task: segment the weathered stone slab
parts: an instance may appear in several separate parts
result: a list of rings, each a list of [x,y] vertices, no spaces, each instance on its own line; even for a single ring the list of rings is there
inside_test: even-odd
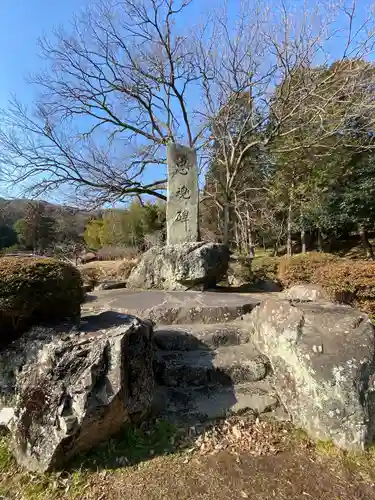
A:
[[[310,284],[301,284],[299,285],[295,285],[288,289],[283,292],[282,298],[293,301],[310,302],[322,300],[330,302],[327,294],[320,285]]]
[[[130,314],[138,317],[151,319],[158,325],[184,324],[210,324],[231,321],[249,312],[268,296],[267,294],[252,294],[244,295],[233,293],[199,292],[180,292],[144,291],[140,292],[124,290],[100,291],[89,295],[86,303],[83,307],[84,314],[90,314],[108,310],[116,311],[125,314]]]
[[[175,144],[170,144],[167,148],[168,180],[168,196],[166,216],[167,222],[167,244],[171,245],[189,242],[195,242],[199,240],[198,219],[198,178],[196,150]]]
[[[96,287],[96,290],[109,290],[122,289],[126,288],[127,283],[124,281],[113,280],[109,280],[101,283]]]

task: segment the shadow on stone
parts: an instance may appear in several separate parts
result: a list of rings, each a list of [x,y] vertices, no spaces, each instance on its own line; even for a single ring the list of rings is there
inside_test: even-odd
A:
[[[90,292],[86,294],[85,299],[85,303],[95,302],[93,301],[97,300],[97,296],[94,293]]]
[[[20,346],[28,355],[22,358],[23,371],[17,376],[17,391],[18,395],[12,432],[17,460],[29,469],[41,472],[76,468],[97,469],[114,468],[143,461],[158,455],[171,453],[186,446],[191,447],[210,422],[217,422],[233,414],[247,414],[251,417],[270,412],[279,405],[271,390],[268,379],[269,369],[268,361],[249,342],[248,334],[238,323],[173,325],[153,329],[150,322],[112,311],[107,311],[97,315],[83,317],[79,327],[55,338],[62,326],[48,329],[41,327],[30,332],[27,340],[35,346],[34,355],[30,354],[30,344]],[[188,432],[190,439],[182,439]]]
[[[174,329],[158,329],[154,334],[155,356],[153,366],[156,385],[154,394],[153,411],[150,419],[139,426],[127,425],[115,436],[72,463],[69,468],[74,470],[77,466],[93,470],[122,467],[139,463],[161,455],[167,455],[194,445],[194,443],[210,423],[217,422],[232,414],[232,410],[238,403],[235,388],[236,380],[247,380],[249,373],[243,373],[234,366],[218,366],[215,362],[215,347],[223,345],[214,332],[202,340],[188,331]],[[229,332],[230,343],[236,346],[238,342],[233,333]],[[249,410],[249,415],[254,414]]]
[[[123,314],[113,311],[106,311],[96,315],[88,316],[82,316],[79,329],[81,333],[89,334],[104,330],[123,326],[125,322],[130,320],[131,316],[127,314]]]
[[[214,289],[209,290],[215,292],[228,293],[267,293],[282,292],[282,287],[277,282],[269,281],[263,281],[265,282],[251,283],[246,283],[239,286],[218,286]]]

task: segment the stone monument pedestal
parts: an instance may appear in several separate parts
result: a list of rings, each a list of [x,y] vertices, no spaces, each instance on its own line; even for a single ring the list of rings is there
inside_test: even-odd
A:
[[[140,261],[130,274],[127,283],[127,288],[134,289],[184,290],[202,291],[212,288],[225,276],[228,269],[229,257],[229,250],[227,246],[215,243],[195,242],[157,247],[153,247],[143,255]]]

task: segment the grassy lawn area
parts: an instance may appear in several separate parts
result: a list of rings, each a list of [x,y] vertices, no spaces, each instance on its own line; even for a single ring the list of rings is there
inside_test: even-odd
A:
[[[9,499],[52,500],[61,499],[100,500],[130,498],[134,500],[154,500],[177,499],[216,500],[249,498],[253,500],[278,499],[352,500],[357,499],[375,500],[375,454],[370,452],[362,456],[341,452],[329,443],[312,443],[305,434],[285,424],[261,423],[248,423],[239,430],[238,420],[228,424],[224,433],[216,428],[192,439],[163,421],[158,423],[151,429],[126,429],[122,434],[99,447],[94,452],[79,458],[66,471],[44,475],[25,472],[18,467],[9,453],[7,437],[3,437],[0,442],[0,494]]]

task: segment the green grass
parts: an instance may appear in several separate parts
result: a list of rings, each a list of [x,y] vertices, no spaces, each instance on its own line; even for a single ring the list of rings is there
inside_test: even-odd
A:
[[[315,443],[315,449],[318,454],[323,456],[330,457],[336,457],[340,456],[342,452],[337,448],[331,440],[317,440]]]
[[[60,498],[64,498],[75,499],[82,498],[82,493],[87,477],[87,473],[83,473],[80,470],[69,473],[62,473],[40,474],[28,472],[20,468],[17,464],[10,451],[9,438],[3,435],[0,439],[0,495],[13,498],[16,493],[27,500],[52,500]]]
[[[9,449],[8,438],[5,436],[0,436],[0,474],[4,471],[8,470],[14,463],[14,460]]]
[[[112,472],[127,466],[132,466],[148,460],[157,455],[170,455],[176,452],[176,444],[178,440],[178,432],[176,428],[164,421],[158,421],[151,427],[138,428],[128,426],[123,429],[120,434],[104,443],[88,453],[78,457],[63,471],[55,473],[40,474],[27,472],[19,467],[10,452],[9,440],[7,436],[0,436],[0,495],[7,496],[14,495],[16,492],[28,500],[82,499],[85,487],[88,483],[93,472],[103,471]]]
[[[371,476],[373,475],[375,454],[375,443],[370,446],[364,453],[344,450],[337,448],[332,441],[329,440],[325,441],[316,441],[314,444],[315,451],[317,456],[324,460],[329,461],[332,463],[338,463],[348,471],[350,471],[355,474],[359,474],[364,481],[372,482]]]
[[[186,449],[181,448],[183,433],[165,421],[157,421],[146,427],[125,427],[120,434],[88,453],[79,457],[65,470],[57,473],[43,474],[30,473],[19,468],[9,452],[8,437],[0,437],[0,494],[8,498],[23,498],[27,500],[73,500],[119,498],[119,492],[127,491],[125,498],[131,497],[135,500],[144,500],[149,498],[148,490],[156,493],[155,499],[172,498],[166,491],[173,493],[176,498],[186,490],[180,491],[187,486],[194,492],[188,498],[195,498],[194,494],[200,493],[202,486],[216,492],[209,495],[209,499],[217,498],[216,486],[223,478],[223,463],[216,468],[215,461],[206,462],[206,469],[202,469],[202,458],[198,453],[193,460],[186,461]],[[369,484],[374,482],[375,446],[362,455],[340,451],[329,441],[313,442],[304,431],[288,425],[284,426],[280,425],[280,433],[288,436],[287,459],[292,452],[296,464],[302,457],[308,456],[315,471],[322,467],[326,468],[336,476],[347,472]],[[187,471],[187,478],[194,474],[203,481],[196,489],[186,482],[179,485],[177,480]],[[315,481],[314,473],[308,467],[304,469],[304,481]],[[246,472],[250,483],[254,470],[247,468]],[[231,465],[225,480],[230,482],[233,469]],[[290,470],[288,481],[295,481],[294,471]],[[262,479],[264,465],[257,469]],[[170,485],[164,486],[170,477]],[[263,478],[267,482],[267,473]],[[149,489],[144,492],[146,484]],[[227,454],[225,460],[230,459]]]
[[[119,466],[132,465],[151,458],[158,455],[164,455],[172,453],[176,450],[176,442],[178,438],[178,432],[176,428],[167,422],[159,420],[151,427],[146,427],[142,428],[126,426],[119,435],[100,445],[84,457],[80,457],[80,462],[83,468],[89,469],[106,468],[115,468]]]

